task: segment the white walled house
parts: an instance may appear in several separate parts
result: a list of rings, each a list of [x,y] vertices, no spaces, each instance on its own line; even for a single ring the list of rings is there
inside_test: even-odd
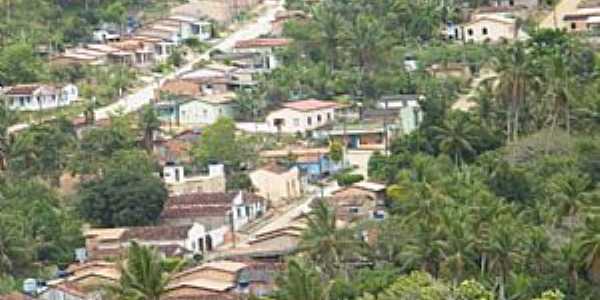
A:
[[[267,126],[274,132],[289,133],[287,134],[305,133],[326,125],[334,121],[335,115],[335,111],[338,106],[336,102],[310,99],[300,101],[288,102],[282,105],[282,108],[268,114],[266,118]]]
[[[300,177],[300,172],[297,166],[289,168],[275,164],[272,164],[252,171],[249,175],[253,185],[257,190],[257,194],[267,199],[274,206],[278,206],[287,200],[291,200],[299,198],[302,196],[302,189]]]
[[[242,53],[259,54],[259,60],[251,67],[255,69],[267,71],[277,68],[280,63],[275,55],[276,49],[289,45],[290,41],[289,39],[277,38],[260,38],[258,39],[244,40],[236,43],[233,50],[236,53]]]
[[[208,21],[200,20],[194,17],[181,15],[174,15],[167,18],[166,22],[178,22],[180,26],[181,30],[180,32],[183,39],[188,39],[192,38],[197,39],[201,41],[205,41],[211,39],[213,31],[213,27],[212,23]]]
[[[200,192],[207,192],[212,193],[221,192],[225,192],[226,188],[226,179],[223,165],[219,164],[220,165],[209,165],[209,171],[207,175],[190,176],[186,176],[183,166],[175,165],[166,165],[163,169],[163,180],[166,184],[169,191],[170,195],[179,195]]]
[[[461,34],[464,41],[469,42],[481,43],[486,42],[497,42],[526,39],[527,38],[527,34],[517,27],[516,19],[493,15],[483,15],[476,18],[470,22],[462,25],[462,30]]]
[[[8,87],[2,90],[2,94],[6,97],[6,104],[9,109],[20,111],[36,111],[57,108],[67,106],[79,99],[78,89],[75,85],[69,84],[62,86],[54,86],[42,84],[22,84]]]

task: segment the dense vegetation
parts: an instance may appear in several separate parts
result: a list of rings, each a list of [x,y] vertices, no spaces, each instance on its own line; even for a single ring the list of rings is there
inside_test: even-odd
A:
[[[278,299],[534,299],[595,299],[600,293],[600,228],[598,175],[600,156],[600,138],[595,135],[600,126],[596,53],[584,40],[558,31],[547,30],[531,31],[529,41],[497,45],[447,44],[438,37],[439,24],[450,18],[436,1],[348,1],[328,0],[310,8],[300,5],[294,8],[309,9],[314,18],[287,24],[286,34],[295,39],[294,46],[280,54],[287,64],[265,79],[257,93],[266,96],[266,104],[300,97],[340,98],[369,105],[383,95],[402,93],[419,93],[427,96],[421,105],[426,117],[417,132],[394,140],[389,155],[375,154],[369,164],[369,177],[389,184],[390,214],[384,222],[360,224],[349,229],[337,227],[332,210],[321,206],[312,213],[304,238],[306,255],[293,260],[281,280]],[[461,62],[483,79],[471,99],[476,105],[471,112],[454,111],[450,108],[469,83],[446,78],[436,78],[426,72],[427,66]],[[416,57],[420,68],[414,72],[405,71],[403,63],[406,54]],[[365,232],[376,232],[376,239],[355,240]]]

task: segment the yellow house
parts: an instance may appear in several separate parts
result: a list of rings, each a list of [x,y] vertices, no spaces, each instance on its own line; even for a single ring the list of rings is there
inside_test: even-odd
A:
[[[302,190],[299,173],[299,170],[296,166],[289,168],[273,163],[265,167],[256,170],[250,173],[250,178],[254,186],[257,190],[257,194],[267,199],[272,205],[277,206],[286,200],[294,199],[300,197],[302,194]]]

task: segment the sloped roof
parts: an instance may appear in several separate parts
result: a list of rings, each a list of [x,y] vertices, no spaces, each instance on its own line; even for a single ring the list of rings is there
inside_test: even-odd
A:
[[[9,87],[8,86],[8,90],[4,93],[7,95],[30,95],[40,88],[41,88],[41,84],[19,84],[21,85],[17,85]]]
[[[121,239],[128,240],[132,239],[147,240],[179,240],[186,239],[189,231],[192,225],[184,226],[171,226],[165,225],[163,226],[156,226],[134,227],[130,227],[125,233]]]
[[[291,41],[290,39],[280,38],[256,38],[258,39],[243,40],[236,43],[234,47],[239,49],[248,48],[278,47],[287,46]]]
[[[338,103],[331,101],[325,101],[313,99],[309,99],[307,100],[297,101],[284,103],[282,106],[291,109],[299,111],[310,111],[322,109],[333,108],[338,107]]]
[[[213,280],[209,279],[198,278],[196,279],[188,280],[176,283],[171,285],[166,288],[169,290],[173,290],[179,288],[189,287],[218,292],[224,292],[236,286],[233,283],[222,281]]]

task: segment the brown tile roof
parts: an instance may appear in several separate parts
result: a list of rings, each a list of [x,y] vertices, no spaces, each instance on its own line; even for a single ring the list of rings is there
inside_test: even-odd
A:
[[[17,85],[9,87],[6,93],[8,95],[30,95],[38,89],[41,88],[41,84],[19,84],[21,85]]]
[[[295,110],[302,111],[310,111],[331,108],[335,108],[339,105],[335,102],[329,101],[325,101],[313,99],[309,99],[307,100],[297,101],[285,103],[281,106]]]
[[[246,48],[251,48],[272,47],[276,47],[287,46],[291,41],[290,39],[278,38],[257,38],[259,39],[254,39],[239,41],[235,44],[235,48],[241,49]]]
[[[221,294],[193,295],[186,295],[170,296],[166,296],[163,300],[235,300],[240,299],[239,297],[231,294],[225,294],[219,293]]]
[[[82,299],[86,298],[87,294],[83,288],[79,285],[75,283],[66,281],[62,282],[57,285],[50,288],[53,288],[59,290],[71,295],[82,298]]]
[[[133,239],[146,240],[179,240],[186,239],[191,226],[169,226],[166,225],[162,226],[157,226],[135,227],[128,228],[121,240],[129,240]]]
[[[280,174],[286,173],[291,170],[291,168],[287,166],[274,162],[272,162],[260,168],[259,170],[262,169],[266,170],[273,173]]]
[[[237,192],[223,193],[208,193],[198,192],[196,193],[187,194],[171,197],[168,199],[161,214],[161,218],[165,219],[197,217],[212,216],[226,216],[228,211],[230,210],[234,199],[238,194]],[[251,193],[244,192],[242,196],[245,203],[255,203],[260,201],[264,201],[264,198]]]
[[[4,295],[0,295],[0,300],[33,300],[35,299],[25,294],[18,292],[14,292],[9,294]]]

